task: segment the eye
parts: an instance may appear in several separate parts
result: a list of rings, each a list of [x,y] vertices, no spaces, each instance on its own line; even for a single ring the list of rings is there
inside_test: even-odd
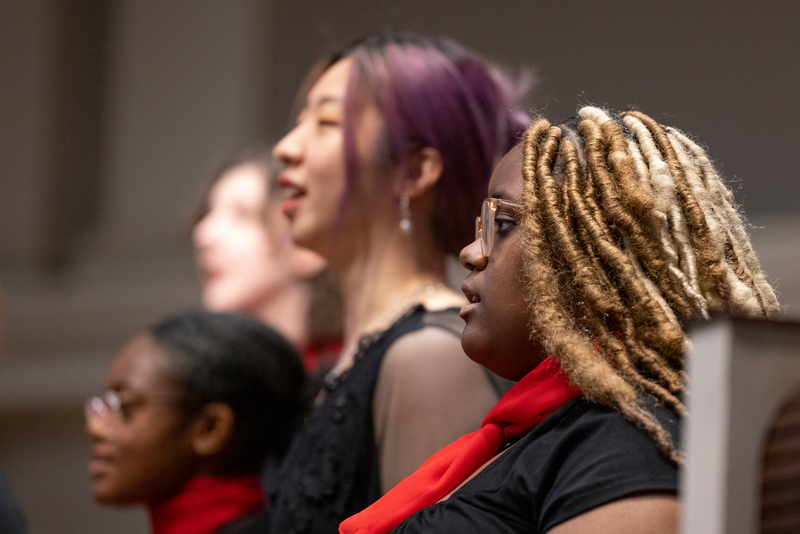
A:
[[[322,127],[329,127],[333,126],[333,127],[341,125],[341,119],[338,115],[328,114],[321,114],[318,118],[318,125]]]
[[[495,230],[498,235],[503,236],[507,234],[511,229],[517,225],[517,220],[515,211],[510,206],[500,206],[495,215]]]
[[[118,411],[122,420],[129,421],[136,410],[137,407],[142,404],[142,399],[131,396],[126,393],[118,396]]]
[[[125,421],[130,420],[132,413],[133,415],[134,408],[136,403],[132,401],[121,401],[119,407],[119,411],[121,416]]]
[[[503,235],[507,234],[510,229],[514,227],[517,223],[513,218],[505,216],[495,218],[495,226],[498,234]]]

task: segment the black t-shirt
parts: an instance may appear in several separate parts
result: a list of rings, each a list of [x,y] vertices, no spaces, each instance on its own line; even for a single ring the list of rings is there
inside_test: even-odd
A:
[[[214,532],[214,534],[266,534],[270,532],[269,527],[269,516],[267,511],[255,513],[242,516],[224,525]]]
[[[566,520],[632,493],[644,491],[677,493],[677,466],[662,453],[651,436],[628,421],[622,415],[578,397],[562,407],[447,499],[413,514],[392,532],[406,534],[419,533],[456,532],[460,534],[483,533],[544,533]],[[670,433],[675,444],[680,442],[679,418],[670,411],[651,403],[645,406]]]

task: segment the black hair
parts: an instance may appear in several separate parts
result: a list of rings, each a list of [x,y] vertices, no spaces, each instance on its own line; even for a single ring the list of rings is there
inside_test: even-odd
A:
[[[150,328],[146,333],[168,354],[170,365],[169,376],[182,388],[184,396],[183,408],[187,416],[195,414],[208,403],[216,402],[228,405],[235,414],[233,438],[226,452],[226,469],[233,473],[258,473],[267,456],[280,459],[287,448],[290,438],[306,408],[302,393],[305,381],[305,375],[299,355],[285,338],[258,320],[240,314],[199,311],[189,311],[167,318]]]

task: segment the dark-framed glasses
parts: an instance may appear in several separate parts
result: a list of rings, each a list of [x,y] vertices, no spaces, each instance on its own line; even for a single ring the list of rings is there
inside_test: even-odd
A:
[[[497,198],[487,198],[483,202],[480,216],[476,218],[475,229],[475,239],[479,241],[481,245],[481,250],[484,257],[488,257],[491,253],[495,237],[497,232],[496,217],[501,213],[507,212],[508,217],[516,220],[516,213],[520,210],[522,206],[512,202]]]

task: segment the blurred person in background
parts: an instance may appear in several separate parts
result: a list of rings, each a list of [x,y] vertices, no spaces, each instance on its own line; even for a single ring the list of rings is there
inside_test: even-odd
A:
[[[300,415],[305,411],[302,392],[305,376],[297,353],[281,335],[259,321],[243,315],[202,311],[185,313],[166,319],[130,341],[112,363],[105,394],[88,399],[86,407],[87,429],[93,447],[89,466],[95,499],[103,505],[146,505],[154,534],[241,534],[263,532],[267,523],[265,497],[258,478],[266,456],[282,457]]]
[[[214,311],[238,311],[255,317],[274,328],[290,341],[302,356],[305,369],[310,375],[318,377],[317,388],[321,385],[321,377],[335,365],[341,348],[341,299],[338,285],[326,267],[326,261],[316,253],[293,244],[287,220],[280,210],[280,192],[278,186],[279,165],[272,155],[270,146],[254,145],[229,156],[213,174],[193,222],[192,237],[201,279],[204,308]]]
[[[0,533],[5,534],[24,534],[26,530],[25,518],[11,491],[10,487],[1,470],[0,473]],[[2,289],[0,286],[0,356],[2,353],[3,337],[2,320]]]
[[[310,73],[298,96],[300,110],[295,127],[276,145],[274,153],[285,166],[279,181],[290,197],[282,203],[295,242],[324,256],[341,281],[345,308],[344,352],[326,380],[325,394],[292,443],[280,473],[278,490],[271,518],[274,532],[334,533],[341,519],[366,507],[419,466],[429,455],[465,432],[475,430],[502,393],[505,384],[466,357],[459,342],[463,324],[457,313],[466,300],[446,285],[446,260],[472,239],[475,211],[480,207],[492,169],[528,123],[525,115],[517,111],[520,88],[490,63],[453,41],[405,34],[387,34],[368,37],[322,60]]]
[[[774,319],[781,311],[774,291],[765,278],[731,194],[701,147],[678,130],[661,124],[637,111],[614,114],[588,105],[573,119],[557,126],[539,118],[527,131],[523,139],[496,167],[478,220],[474,242],[461,250],[461,262],[470,272],[461,289],[470,301],[460,312],[466,323],[461,343],[470,359],[517,383],[489,413],[480,431],[465,436],[441,451],[371,507],[341,524],[341,534],[457,532],[461,533],[640,534],[677,533],[679,524],[678,467],[681,462],[680,418],[686,415],[684,356],[688,344],[686,325],[717,312]]]

